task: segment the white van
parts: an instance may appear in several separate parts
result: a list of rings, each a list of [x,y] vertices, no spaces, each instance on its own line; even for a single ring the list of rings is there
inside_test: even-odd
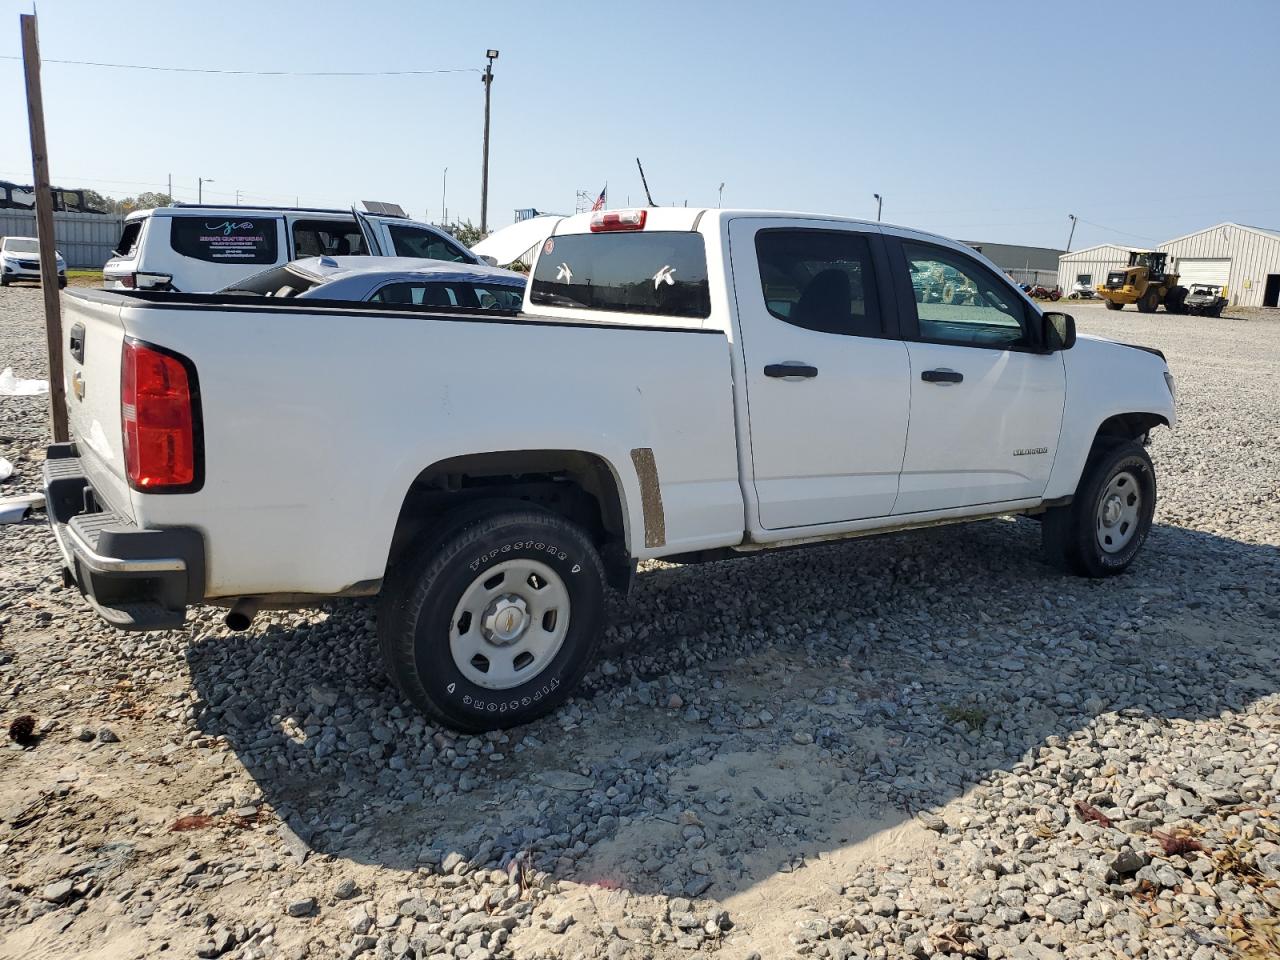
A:
[[[380,255],[412,257],[470,264],[488,263],[438,227],[408,219],[395,205],[378,203],[365,210],[253,207],[186,204],[131,212],[126,218],[121,238],[104,268],[104,288],[165,290],[192,293],[211,293],[268,267],[311,256]]]

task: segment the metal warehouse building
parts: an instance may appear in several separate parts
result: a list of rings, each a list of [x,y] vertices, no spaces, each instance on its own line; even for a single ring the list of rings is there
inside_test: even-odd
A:
[[[1064,254],[1059,258],[1057,276],[1057,286],[1065,293],[1069,293],[1079,279],[1091,287],[1105,283],[1107,273],[1111,270],[1124,268],[1128,265],[1129,249],[1112,244],[1103,244]]]
[[[1196,283],[1209,283],[1224,286],[1230,303],[1237,306],[1280,306],[1280,232],[1228,222],[1159,244],[1157,249],[1169,253],[1184,287]],[[1059,260],[1057,285],[1068,292],[1080,277],[1086,277],[1091,287],[1104,283],[1108,272],[1128,265],[1129,248],[1108,243],[1065,254]]]
[[[1183,287],[1195,283],[1211,283],[1225,286],[1230,304],[1242,306],[1280,306],[1280,232],[1227,222],[1160,244],[1157,249],[1168,252],[1175,260]]]
[[[983,254],[1019,283],[1042,284],[1051,287],[1057,274],[1059,258],[1063,251],[1057,249],[974,241],[962,241],[967,245]]]

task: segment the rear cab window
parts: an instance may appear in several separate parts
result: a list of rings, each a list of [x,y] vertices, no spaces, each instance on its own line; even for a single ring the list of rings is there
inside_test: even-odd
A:
[[[270,217],[212,216],[175,216],[171,218],[170,245],[175,252],[183,256],[211,263],[274,264],[278,258],[278,218]]]
[[[558,235],[546,240],[531,279],[530,300],[534,305],[689,318],[707,318],[710,314],[710,297],[704,239],[701,234],[682,230]]]

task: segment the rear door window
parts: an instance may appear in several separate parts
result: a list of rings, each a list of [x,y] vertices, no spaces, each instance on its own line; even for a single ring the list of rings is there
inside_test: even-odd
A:
[[[859,336],[879,336],[882,332],[870,246],[866,237],[852,232],[811,229],[766,229],[757,234],[756,244],[763,296],[768,310],[773,316],[790,324],[814,331]]]
[[[171,218],[170,246],[180,255],[207,262],[249,264],[272,264],[278,260],[278,219],[270,217],[225,217],[216,216],[179,216]]]
[[[119,240],[112,252],[114,256],[123,257],[131,257],[135,253],[144,220],[140,219],[126,222]]]
[[[702,235],[690,232],[655,231],[566,235],[549,238],[544,245],[531,281],[531,302],[540,305],[705,319],[711,313],[705,247]]]
[[[304,257],[329,256],[366,255],[364,237],[354,220],[345,221],[335,220],[294,220],[291,227],[295,259]]]

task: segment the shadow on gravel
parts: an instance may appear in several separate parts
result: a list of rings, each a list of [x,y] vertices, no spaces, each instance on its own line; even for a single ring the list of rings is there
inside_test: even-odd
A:
[[[1168,526],[1155,527],[1143,558],[1129,574],[1106,582],[1061,577],[1038,561],[1038,525],[1026,520],[982,523],[687,568],[656,567],[640,575],[631,602],[616,604],[603,664],[590,675],[588,692],[555,716],[505,735],[463,738],[423,723],[383,678],[373,639],[372,606],[352,603],[306,619],[306,625],[208,637],[192,645],[187,660],[203,705],[196,722],[209,735],[224,736],[273,806],[312,850],[394,868],[436,867],[453,850],[477,865],[499,865],[520,851],[559,876],[638,892],[719,896],[741,890],[822,851],[837,851],[955,798],[975,784],[1113,710],[1144,717],[1154,733],[1176,720],[1214,717],[1280,690],[1276,635],[1280,626],[1280,550]]]

